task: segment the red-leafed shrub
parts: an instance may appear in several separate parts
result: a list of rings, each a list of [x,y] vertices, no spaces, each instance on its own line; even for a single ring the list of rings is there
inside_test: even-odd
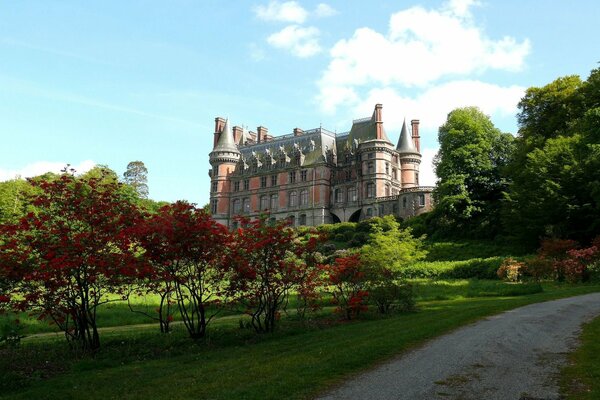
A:
[[[511,282],[520,282],[524,277],[527,273],[527,268],[525,263],[521,262],[509,257],[505,259],[497,270],[497,274],[500,279],[505,280]]]
[[[293,229],[288,228],[285,220],[275,224],[269,223],[266,215],[252,221],[246,218],[238,218],[239,228],[234,232],[230,246],[228,292],[234,299],[245,307],[247,313],[251,318],[251,323],[257,333],[273,332],[282,309],[286,306],[291,290],[299,292],[307,299],[317,296],[315,281],[318,276],[312,255],[319,240],[317,237],[311,237],[306,241],[300,240]]]
[[[129,201],[118,183],[100,178],[77,178],[71,173],[65,172],[53,181],[37,180],[30,183],[40,191],[32,201],[37,211],[28,215],[15,224],[2,227],[0,243],[0,261],[5,275],[9,276],[17,285],[12,289],[11,306],[17,310],[30,311],[54,322],[64,332],[67,339],[72,345],[83,350],[96,350],[100,345],[96,316],[98,306],[115,299],[107,296],[111,293],[119,293],[123,283],[140,275],[140,266],[133,252],[134,244],[125,232],[141,218],[138,209]]]
[[[221,308],[215,307],[209,312],[207,307],[221,304],[225,294],[224,287],[226,279],[224,265],[230,235],[225,227],[215,222],[205,211],[185,202],[177,202],[160,208],[157,213],[138,225],[133,233],[138,239],[144,251],[142,259],[149,264],[151,274],[142,281],[145,289],[160,296],[160,305],[158,311],[158,318],[162,332],[168,332],[172,316],[171,304],[174,298],[180,312],[182,320],[190,336],[195,339],[205,337],[207,325]]]
[[[354,254],[343,257],[336,258],[332,264],[323,266],[323,269],[327,272],[334,300],[338,307],[338,311],[344,314],[347,319],[351,319],[368,309],[368,299],[369,293],[366,289],[367,277],[359,254]]]

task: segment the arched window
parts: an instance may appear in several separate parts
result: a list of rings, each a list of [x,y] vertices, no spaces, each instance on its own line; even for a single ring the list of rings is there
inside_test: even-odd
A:
[[[270,206],[271,210],[276,210],[278,207],[279,200],[278,198],[278,194],[272,194],[270,197]]]
[[[335,201],[336,203],[340,203],[343,202],[343,193],[341,189],[340,188],[336,188],[338,189],[335,189]]]
[[[375,196],[375,184],[371,182],[366,184],[366,197],[369,198],[374,198]]]
[[[300,205],[308,205],[308,190],[306,189],[304,189],[300,191]]]
[[[269,200],[268,196],[264,195],[260,197],[260,208],[261,210],[265,210],[269,208]]]
[[[235,199],[233,202],[233,214],[236,215],[240,213],[241,209],[241,203],[240,199]]]
[[[349,187],[347,193],[347,197],[348,201],[357,201],[357,192],[356,187]]]
[[[250,200],[249,198],[245,198],[244,200],[243,198],[243,212],[245,213],[249,213],[250,211]]]
[[[372,217],[373,215],[373,209],[371,208],[367,208],[366,215],[368,217]]]
[[[296,226],[295,221],[295,217],[294,215],[290,215],[289,217],[288,215],[288,219],[289,225],[293,227]]]
[[[296,191],[293,191],[289,192],[289,205],[290,207],[294,207],[297,206],[297,193]]]
[[[306,225],[307,220],[306,218],[306,214],[301,214],[299,217],[299,225]]]

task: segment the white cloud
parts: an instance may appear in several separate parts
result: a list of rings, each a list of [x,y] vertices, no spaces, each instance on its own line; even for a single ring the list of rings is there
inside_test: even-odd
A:
[[[319,44],[318,40],[320,33],[318,29],[314,27],[303,27],[296,25],[290,25],[271,35],[267,38],[267,42],[274,47],[286,50],[296,57],[303,58],[312,56],[318,53],[322,50]]]
[[[348,104],[348,99],[341,97],[332,98],[330,94],[374,86],[393,87],[412,87],[427,88],[444,78],[465,77],[491,69],[513,71],[519,70],[523,66],[525,57],[529,52],[530,46],[528,39],[519,42],[515,38],[508,36],[496,40],[488,38],[482,30],[473,23],[469,8],[477,3],[471,0],[452,0],[440,9],[427,10],[419,6],[391,14],[388,32],[382,33],[367,27],[357,29],[352,37],[338,41],[330,51],[331,60],[318,83],[320,91],[318,98],[325,111],[333,112],[339,104]]]
[[[329,5],[325,3],[319,3],[316,8],[314,12],[314,15],[319,18],[329,17],[337,14],[339,12]]]
[[[59,162],[39,161],[27,165],[20,169],[14,170],[0,168],[0,181],[4,181],[19,178],[28,178],[38,176],[48,172],[60,173],[65,168],[67,164],[66,162]],[[95,162],[90,160],[86,160],[76,165],[72,165],[68,168],[73,168],[79,174],[84,173],[96,166]]]
[[[259,5],[254,8],[255,15],[260,19],[268,21],[295,23],[301,24],[305,21],[308,15],[307,11],[295,1],[280,2],[275,0],[274,1],[270,1],[268,5]]]
[[[419,184],[423,186],[435,186],[437,178],[434,168],[433,164],[433,160],[439,149],[440,148],[422,148],[421,151],[422,157],[420,166],[419,171]]]
[[[355,101],[352,107],[354,115],[370,115],[374,104],[380,103],[384,105],[384,119],[387,132],[399,132],[404,118],[410,119],[415,118],[421,119],[421,129],[435,130],[446,121],[449,112],[458,107],[477,106],[485,113],[492,116],[511,116],[517,112],[517,105],[525,92],[525,88],[520,86],[501,87],[497,85],[474,80],[462,80],[445,83],[425,90],[417,97],[403,96],[400,90],[388,87],[372,89],[359,101]]]

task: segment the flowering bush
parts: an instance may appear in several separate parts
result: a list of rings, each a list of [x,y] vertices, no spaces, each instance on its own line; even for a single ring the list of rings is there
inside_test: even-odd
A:
[[[514,259],[509,257],[504,260],[497,271],[497,274],[500,279],[505,280],[511,282],[520,282],[527,273],[527,268],[525,262],[520,262]]]
[[[362,262],[359,254],[353,254],[342,257],[337,257],[333,263],[321,267],[327,272],[329,283],[333,289],[332,293],[334,301],[338,306],[337,311],[344,314],[345,318],[351,319],[368,309],[367,301],[369,296],[366,286],[366,276]]]

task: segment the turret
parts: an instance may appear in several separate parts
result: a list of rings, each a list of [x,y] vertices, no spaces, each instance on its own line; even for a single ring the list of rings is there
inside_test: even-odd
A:
[[[406,126],[406,121],[404,121],[396,150],[399,154],[401,166],[401,174],[402,186],[403,188],[420,186],[418,177],[419,173],[419,167],[421,160],[421,155],[418,149],[415,145],[414,126],[414,119],[413,121],[413,136],[410,135]],[[417,129],[417,136],[418,134],[418,127]]]
[[[215,121],[215,132],[216,142],[212,151],[209,156],[209,160],[212,167],[210,174],[211,180],[211,193],[210,200],[211,210],[214,220],[228,226],[229,209],[231,186],[230,176],[234,171],[240,159],[241,155],[235,142],[233,133],[228,120],[217,118]]]

